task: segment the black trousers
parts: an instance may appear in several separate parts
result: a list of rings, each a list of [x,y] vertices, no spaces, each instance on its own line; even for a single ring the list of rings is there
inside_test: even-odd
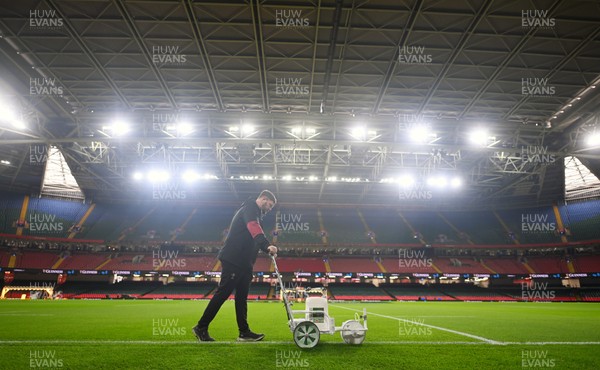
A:
[[[198,328],[207,330],[209,325],[215,317],[223,304],[229,297],[235,289],[235,307],[237,324],[240,332],[245,332],[249,330],[249,326],[247,320],[247,299],[252,278],[252,270],[240,268],[225,261],[221,261],[222,267],[221,279],[216,291],[205,310],[201,318],[198,322]]]

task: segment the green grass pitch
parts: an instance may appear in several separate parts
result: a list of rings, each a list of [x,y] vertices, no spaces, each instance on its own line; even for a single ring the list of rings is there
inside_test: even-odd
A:
[[[366,306],[368,313],[368,332],[364,343],[359,346],[345,344],[338,333],[331,335],[323,334],[316,348],[304,350],[297,348],[287,325],[283,304],[275,302],[249,302],[249,320],[252,330],[266,334],[265,341],[256,343],[238,343],[233,301],[226,302],[210,328],[210,334],[218,340],[213,343],[198,343],[191,331],[208,301],[136,301],[124,300],[82,301],[0,301],[0,369],[261,369],[284,368],[349,369],[600,369],[600,304],[561,303],[405,302],[379,303],[330,303],[329,311],[338,326]],[[301,309],[304,305],[296,304],[293,309]]]

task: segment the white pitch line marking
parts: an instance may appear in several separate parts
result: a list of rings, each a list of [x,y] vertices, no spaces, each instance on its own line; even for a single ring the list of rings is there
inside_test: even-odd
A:
[[[196,345],[213,345],[226,344],[249,345],[284,344],[293,344],[293,341],[267,341],[253,342],[219,341],[201,343],[197,341],[161,341],[139,340],[0,340],[0,344],[4,345],[13,344],[36,344],[59,345],[67,344],[92,345],[180,345],[185,344]],[[365,341],[363,345],[499,345],[492,342],[486,342],[482,341],[478,342],[456,341]],[[501,345],[533,345],[537,346],[550,345],[600,345],[599,341],[589,341],[585,342],[502,342]],[[343,342],[323,342],[327,345],[347,345]]]
[[[428,327],[439,330],[444,331],[463,336],[479,340],[490,344],[499,345],[503,345],[504,342],[497,341],[479,336],[450,329],[418,322],[416,322],[413,320],[408,320],[391,316],[383,315],[382,314],[370,313],[367,310],[367,316],[372,315],[390,319],[400,321],[407,322],[412,324],[417,325]],[[332,306],[361,313],[364,311],[355,309],[333,305]]]

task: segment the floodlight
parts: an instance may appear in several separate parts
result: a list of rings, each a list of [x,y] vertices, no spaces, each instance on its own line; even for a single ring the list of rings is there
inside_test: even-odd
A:
[[[183,136],[192,133],[194,130],[193,126],[188,122],[184,121],[177,124],[176,128],[177,132],[180,136]]]
[[[452,188],[458,188],[462,185],[462,181],[459,177],[455,177],[451,180],[450,184]]]
[[[169,180],[170,176],[169,172],[168,172],[164,170],[152,170],[148,173],[148,177],[149,181],[157,183],[158,182],[164,182]]]
[[[361,140],[365,140],[366,136],[366,129],[363,127],[356,127],[352,129],[351,134],[354,138]]]
[[[478,129],[474,131],[469,135],[469,137],[470,141],[474,144],[483,146],[487,145],[490,138],[489,134],[486,130],[482,129]]]
[[[600,145],[600,132],[596,132],[587,136],[586,140],[586,144],[589,146],[593,146]]]
[[[0,103],[0,121],[7,123],[17,129],[22,130],[26,129],[27,127],[25,123],[9,102],[2,100]]]
[[[404,175],[400,177],[398,181],[401,186],[407,188],[408,188],[414,185],[415,182],[412,176],[406,175]]]
[[[182,180],[186,181],[187,182],[192,182],[200,178],[199,174],[196,172],[192,170],[186,170],[182,175]]]
[[[129,132],[130,128],[128,123],[122,120],[118,119],[111,123],[110,129],[114,136],[121,136]]]
[[[431,138],[435,138],[436,136],[427,126],[423,125],[419,125],[412,128],[409,134],[412,141],[419,143],[423,143],[427,141]]]

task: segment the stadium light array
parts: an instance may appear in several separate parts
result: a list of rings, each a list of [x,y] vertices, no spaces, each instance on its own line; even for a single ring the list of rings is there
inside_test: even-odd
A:
[[[20,130],[24,130],[28,127],[14,108],[12,104],[4,99],[0,99],[0,122],[6,123],[10,125],[14,128]]]
[[[494,140],[495,138],[489,134],[487,130],[483,129],[477,129],[470,133],[469,138],[470,142],[476,145],[483,146],[487,146],[490,141],[490,140]]]
[[[412,187],[415,183],[415,181],[413,177],[408,175],[402,175],[398,180],[399,184],[403,187],[407,188]]]
[[[189,171],[185,171],[181,176],[182,180],[186,182],[192,182],[197,180],[201,177],[200,176],[197,172],[192,170],[187,170]]]
[[[363,126],[360,126],[353,128],[350,133],[351,136],[356,139],[362,141],[366,141],[375,139],[377,136],[377,131],[372,129],[367,129],[367,128]]]
[[[254,126],[250,124],[246,124],[242,125],[242,133],[249,136],[250,135],[254,133]]]
[[[441,175],[432,175],[427,180],[427,186],[434,188],[447,188],[449,187],[454,189],[462,187],[462,179],[459,177],[454,177],[450,179],[448,177]]]
[[[438,136],[431,131],[429,127],[425,125],[419,125],[412,128],[409,133],[409,136],[412,141],[418,143],[424,143],[436,138]]]
[[[165,182],[169,180],[171,176],[169,172],[165,170],[152,170],[148,172],[147,177],[150,182],[155,183]]]
[[[176,127],[177,134],[180,136],[184,136],[189,134],[193,132],[194,130],[193,126],[188,122],[184,121],[177,124]]]
[[[452,188],[458,188],[462,186],[462,180],[460,178],[456,177],[450,181],[450,184]]]
[[[121,119],[117,119],[112,122],[111,122],[110,126],[104,126],[103,129],[105,131],[110,131],[113,136],[122,136],[126,134],[130,131],[130,125],[125,121]]]
[[[150,170],[145,173],[140,171],[134,172],[132,176],[135,181],[140,181],[145,179],[153,183],[158,183],[165,182],[171,179],[172,175],[169,171],[163,170]],[[205,180],[215,180],[219,178],[213,174],[207,173],[202,175],[197,172],[193,170],[187,170],[180,174],[181,180],[188,183],[196,181]]]
[[[590,146],[595,146],[600,145],[600,132],[596,132],[587,136],[586,140],[585,140],[587,145]]]
[[[318,135],[315,128],[300,126],[294,126],[289,133],[294,137],[298,139],[311,139],[316,136]]]

